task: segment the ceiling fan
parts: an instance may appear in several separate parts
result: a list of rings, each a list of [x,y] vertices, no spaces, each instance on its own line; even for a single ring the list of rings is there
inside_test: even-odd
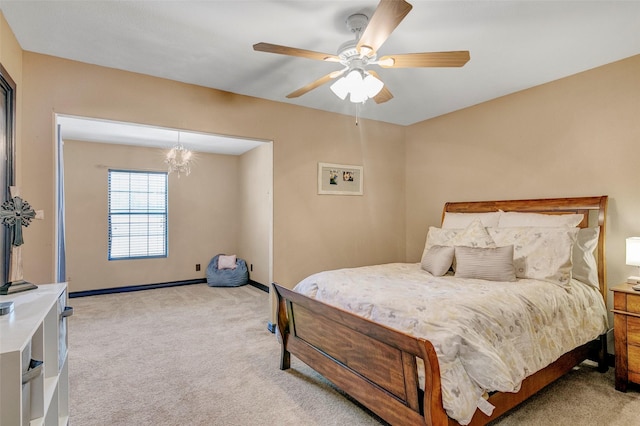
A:
[[[336,55],[261,42],[253,45],[254,51],[259,51],[338,63],[343,65],[342,69],[330,73],[287,95],[286,98],[295,98],[333,80],[337,80],[331,85],[331,90],[343,100],[350,94],[350,101],[355,103],[364,102],[371,97],[378,104],[391,100],[393,96],[375,71],[367,69],[372,65],[378,65],[384,68],[451,67],[461,67],[470,60],[469,51],[430,52],[388,55],[377,58],[378,50],[394,30],[412,9],[412,5],[403,0],[381,0],[370,20],[366,15],[359,13],[349,16],[346,22],[348,27],[355,35],[355,40],[348,41],[340,46]]]

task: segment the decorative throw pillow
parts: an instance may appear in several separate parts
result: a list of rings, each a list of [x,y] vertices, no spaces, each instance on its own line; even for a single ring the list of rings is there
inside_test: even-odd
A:
[[[595,256],[595,251],[598,245],[599,233],[599,227],[583,228],[578,231],[576,244],[574,244],[572,258],[573,262],[572,277],[582,282],[599,288],[598,270],[597,263]]]
[[[444,229],[463,229],[470,225],[475,219],[480,220],[484,227],[498,227],[500,212],[477,213],[467,213],[445,212],[443,221],[441,227]]]
[[[498,227],[504,228],[505,227],[577,227],[582,221],[584,216],[580,214],[549,214],[518,212],[501,212],[500,215]]]
[[[578,228],[528,227],[516,227],[512,228],[489,228],[489,233],[498,246],[514,245],[514,264],[516,277],[543,280],[563,286],[569,285],[571,279],[572,261],[572,250],[577,238]]]
[[[514,249],[513,245],[491,248],[481,248],[475,247],[455,246],[456,269],[455,276],[462,278],[470,278],[494,281],[516,281],[516,276],[514,266]]]
[[[453,262],[454,254],[454,247],[448,246],[435,245],[424,252],[421,263],[421,268],[435,276],[442,276],[449,270]]]
[[[218,258],[218,269],[236,269],[236,255],[220,255]]]
[[[452,247],[457,245],[461,246],[478,247],[496,247],[496,245],[479,219],[476,219],[464,229],[446,229],[430,227],[422,257],[423,259],[428,249],[435,245],[448,246]],[[455,269],[455,258],[454,260],[454,271]]]

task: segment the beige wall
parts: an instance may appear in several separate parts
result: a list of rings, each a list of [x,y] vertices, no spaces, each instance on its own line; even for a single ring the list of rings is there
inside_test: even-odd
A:
[[[211,258],[218,253],[236,253],[239,228],[240,199],[238,182],[239,170],[239,156],[196,153],[191,175],[179,177],[175,174],[169,174],[168,235],[168,258],[108,261],[108,169],[164,171],[164,150],[159,149],[74,141],[65,141],[64,148],[65,172],[67,275],[70,291],[80,291],[204,278],[207,266]],[[197,263],[201,264],[201,272],[194,271]]]
[[[238,183],[240,196],[238,218],[239,225],[238,234],[238,252],[245,259],[250,270],[250,279],[258,283],[269,286],[272,280],[271,273],[272,222],[273,214],[272,198],[273,186],[273,152],[271,143],[264,143],[239,157],[239,178]]]
[[[37,208],[46,210],[47,219],[25,230],[24,262],[25,276],[36,283],[49,282],[54,278],[54,113],[132,122],[273,141],[273,265],[273,279],[289,287],[308,274],[324,269],[403,260],[405,251],[404,214],[404,127],[365,120],[356,125],[353,117],[330,113],[247,97],[172,81],[67,60],[29,52],[23,52],[23,101],[25,106],[22,149],[23,195]],[[365,196],[352,197],[317,195],[317,162],[364,165]]]
[[[463,200],[592,195],[606,194],[610,196],[607,250],[610,286],[633,271],[624,265],[624,237],[640,234],[637,160],[640,149],[640,78],[640,57],[635,57],[408,127],[363,120],[356,127],[352,117],[272,102],[141,75],[25,52],[20,64],[12,34],[3,20],[1,26],[0,58],[19,85],[18,94],[22,111],[18,171],[22,178],[23,194],[35,207],[46,210],[47,218],[25,230],[25,274],[37,283],[53,280],[54,241],[53,208],[54,167],[53,114],[59,113],[134,122],[273,141],[274,280],[290,286],[309,273],[323,269],[403,260],[418,261],[428,224],[438,224],[443,203],[448,200]],[[316,169],[318,161],[364,165],[364,197],[317,196],[316,192]]]
[[[406,141],[407,261],[416,261],[420,258],[428,225],[439,225],[444,202],[451,201],[609,195],[606,249],[609,288],[622,281],[634,271],[625,265],[625,237],[640,235],[640,166],[640,55],[621,61],[408,127]]]

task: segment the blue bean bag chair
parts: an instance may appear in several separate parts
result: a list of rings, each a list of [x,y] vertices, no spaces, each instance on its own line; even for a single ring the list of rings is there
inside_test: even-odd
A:
[[[229,256],[222,254],[218,254],[212,258],[207,268],[206,274],[207,278],[207,284],[212,287],[235,287],[244,285],[249,282],[249,272],[245,260],[235,257],[235,255]],[[235,268],[232,269],[234,257],[235,259]],[[219,269],[219,260],[222,255],[221,264]]]

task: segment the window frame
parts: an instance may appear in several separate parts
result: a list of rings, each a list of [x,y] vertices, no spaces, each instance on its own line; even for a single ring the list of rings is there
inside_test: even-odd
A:
[[[154,171],[147,171],[120,169],[109,169],[108,172],[107,210],[108,216],[108,251],[107,256],[109,261],[151,259],[164,258],[168,258],[168,172]],[[149,217],[154,216],[159,216],[163,218],[163,223],[164,231],[162,235],[163,239],[162,249],[163,253],[159,254],[149,254],[149,242],[150,233],[146,232],[147,244],[146,255],[131,255],[131,239],[132,233],[130,227],[128,232],[129,244],[128,256],[113,255],[112,250],[113,236],[112,217],[120,215],[125,215],[132,216],[143,215],[147,216],[147,230],[148,232]],[[129,209],[121,212],[116,212],[112,211],[112,173],[124,173],[130,176],[138,174],[151,175],[160,175],[164,176],[164,211],[150,211],[148,195],[153,193],[147,185],[147,190],[143,193],[147,195],[146,206],[146,210],[137,212],[131,208],[131,203],[129,200]],[[137,192],[131,190],[131,181],[129,177],[129,185],[127,191],[121,191],[130,194]]]

